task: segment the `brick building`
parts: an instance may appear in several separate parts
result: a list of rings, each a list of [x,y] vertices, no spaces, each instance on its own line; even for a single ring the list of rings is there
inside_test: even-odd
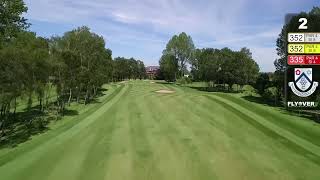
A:
[[[148,78],[151,79],[155,79],[156,77],[160,72],[160,67],[158,66],[147,66],[146,69],[146,73]]]

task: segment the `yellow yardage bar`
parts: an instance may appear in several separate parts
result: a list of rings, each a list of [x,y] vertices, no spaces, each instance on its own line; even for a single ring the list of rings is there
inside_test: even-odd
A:
[[[291,54],[320,54],[320,44],[288,44],[288,53]]]
[[[304,48],[305,54],[316,54],[320,53],[320,44],[304,44]]]

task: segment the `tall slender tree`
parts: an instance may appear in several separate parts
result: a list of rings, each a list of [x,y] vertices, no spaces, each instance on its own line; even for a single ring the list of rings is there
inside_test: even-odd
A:
[[[181,77],[185,74],[185,70],[187,65],[187,63],[191,63],[193,56],[194,58],[193,53],[195,49],[195,47],[192,38],[184,32],[183,32],[178,35],[174,35],[169,41],[166,46],[166,48],[163,52],[163,55],[169,54],[174,56],[177,60],[178,61],[178,65],[179,71],[178,76]]]

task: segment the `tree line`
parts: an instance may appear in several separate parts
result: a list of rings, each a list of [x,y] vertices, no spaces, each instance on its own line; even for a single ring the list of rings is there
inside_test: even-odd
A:
[[[28,30],[30,25],[22,15],[27,12],[28,9],[22,0],[4,0],[0,2],[0,112],[0,137],[2,137],[16,118],[16,111],[22,98],[26,99],[27,103],[27,112],[34,108],[36,100],[38,111],[45,112],[52,110],[58,114],[63,115],[66,106],[73,102],[86,104],[93,100],[99,94],[99,90],[103,84],[113,81],[121,81],[125,79],[140,79],[145,78],[145,70],[144,63],[140,60],[120,58],[112,59],[112,51],[106,47],[105,40],[85,26],[69,31],[60,36],[48,38],[39,37],[35,33]]]
[[[161,76],[167,81],[176,82],[182,79],[187,79],[183,76],[186,74],[191,75],[192,81],[207,81],[209,86],[228,84],[227,88],[230,90],[232,85],[236,84],[241,86],[246,85],[251,85],[255,88],[256,92],[262,96],[267,101],[271,101],[276,105],[282,105],[285,101],[285,75],[287,67],[287,46],[288,42],[287,37],[288,32],[317,32],[320,28],[320,7],[313,7],[310,12],[302,12],[293,17],[288,23],[284,25],[276,42],[276,48],[279,58],[274,61],[275,68],[275,72],[259,72],[259,66],[252,57],[252,55],[249,49],[244,47],[238,51],[234,51],[228,48],[219,49],[213,48],[209,48],[197,49],[194,44],[192,38],[184,32],[173,36],[168,42],[159,61],[161,73]],[[301,23],[297,20],[302,17],[307,18],[308,20],[308,30],[299,30],[299,26]],[[320,102],[320,93],[318,91],[312,95],[312,98],[317,98]],[[313,76],[319,78],[320,76],[319,72],[315,72]]]
[[[181,34],[173,36],[168,43],[159,62],[161,71],[166,81],[175,81],[181,78],[186,74],[191,75],[194,81],[204,81],[211,85],[218,84],[227,84],[229,89],[235,84],[241,85],[254,84],[259,74],[259,65],[253,60],[251,52],[248,48],[243,48],[239,51],[234,51],[228,48],[219,49],[211,48],[207,48],[199,49],[195,48],[192,38],[183,32]],[[189,64],[190,72],[187,67]]]
[[[114,60],[114,66],[113,75],[113,79],[116,81],[122,81],[126,79],[145,79],[146,77],[146,69],[143,61],[132,58],[116,57]]]

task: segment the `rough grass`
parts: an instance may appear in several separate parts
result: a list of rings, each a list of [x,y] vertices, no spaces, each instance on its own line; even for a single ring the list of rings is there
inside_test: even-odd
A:
[[[203,180],[222,179],[251,179],[255,180],[286,179],[320,179],[320,157],[320,126],[307,119],[290,115],[278,109],[250,102],[231,94],[201,92],[191,88],[181,87],[171,84],[152,83],[141,81],[130,81],[120,85],[101,98],[100,103],[79,108],[83,110],[75,117],[63,119],[58,125],[53,125],[51,130],[13,149],[0,149],[0,178],[6,180],[54,180],[109,179],[113,180],[122,179],[128,180],[159,179],[189,180],[199,179]],[[172,94],[153,93],[160,89],[168,89],[176,92]]]

